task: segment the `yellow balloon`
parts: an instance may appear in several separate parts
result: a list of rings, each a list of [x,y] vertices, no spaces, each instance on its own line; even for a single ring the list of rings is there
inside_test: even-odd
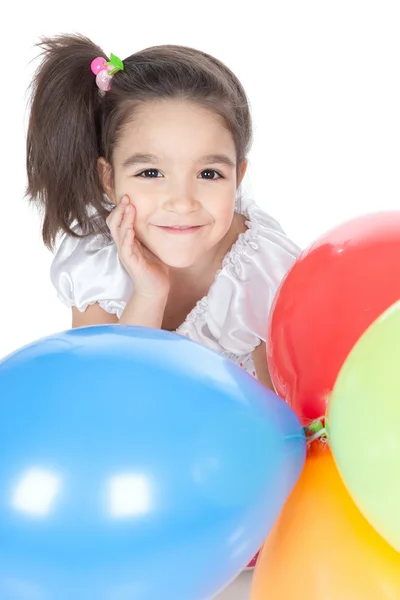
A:
[[[351,496],[364,516],[389,544],[400,552],[400,300],[382,315],[362,336],[348,357],[339,374],[330,399],[327,415],[327,425],[329,441],[338,469]]]

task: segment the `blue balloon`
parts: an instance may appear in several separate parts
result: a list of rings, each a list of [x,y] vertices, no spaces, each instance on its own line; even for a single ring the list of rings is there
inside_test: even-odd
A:
[[[234,578],[262,545],[303,468],[306,445],[302,426],[288,405],[225,357],[179,335],[159,330],[118,325],[80,328],[48,337],[18,350],[0,363],[0,600],[199,600],[211,598]]]

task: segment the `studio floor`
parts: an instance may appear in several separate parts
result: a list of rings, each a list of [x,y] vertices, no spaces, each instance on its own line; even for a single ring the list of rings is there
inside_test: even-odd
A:
[[[214,600],[249,600],[252,574],[252,571],[248,571],[242,573],[234,582],[219,595]]]

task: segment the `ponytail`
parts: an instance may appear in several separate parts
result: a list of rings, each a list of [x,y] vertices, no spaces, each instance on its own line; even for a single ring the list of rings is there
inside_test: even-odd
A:
[[[192,48],[173,45],[156,46],[135,53],[124,60],[124,69],[113,78],[111,89],[102,96],[90,67],[96,57],[107,58],[101,49],[82,35],[61,35],[50,39],[42,39],[43,59],[32,84],[32,102],[27,141],[27,168],[28,180],[27,195],[44,209],[43,240],[51,249],[60,231],[75,237],[98,233],[109,236],[106,220],[112,206],[104,193],[97,165],[98,158],[103,157],[112,168],[115,147],[139,104],[160,99],[183,98],[213,111],[223,119],[235,142],[238,162],[246,157],[251,142],[252,124],[247,97],[241,84],[228,67],[208,54]],[[80,231],[73,229],[76,223]]]
[[[32,97],[27,139],[27,174],[28,178],[27,195],[44,210],[42,233],[43,241],[49,248],[53,247],[57,234],[61,231],[76,237],[72,225],[77,223],[83,234],[92,233],[97,223],[89,218],[90,209],[103,218],[109,211],[98,172],[97,161],[100,154],[100,141],[101,97],[90,67],[93,59],[100,56],[106,57],[103,51],[86,37],[75,35],[61,35],[54,38],[43,38],[39,44],[43,49],[43,60],[35,75],[32,85]],[[103,220],[98,219],[99,229]]]

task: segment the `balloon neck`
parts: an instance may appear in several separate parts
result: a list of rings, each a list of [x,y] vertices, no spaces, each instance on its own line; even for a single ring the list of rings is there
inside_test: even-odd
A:
[[[318,439],[321,442],[327,442],[327,431],[325,427],[325,419],[323,416],[312,421],[308,426],[304,427],[304,430],[307,444],[310,444]]]

